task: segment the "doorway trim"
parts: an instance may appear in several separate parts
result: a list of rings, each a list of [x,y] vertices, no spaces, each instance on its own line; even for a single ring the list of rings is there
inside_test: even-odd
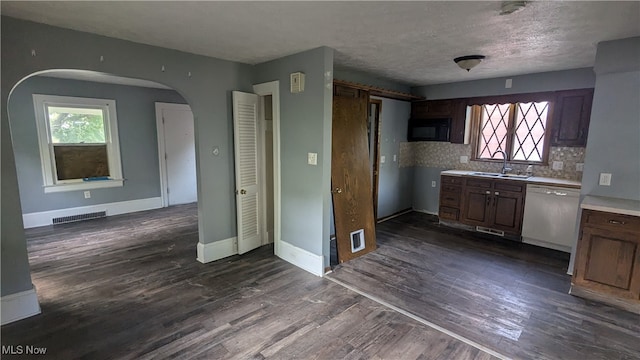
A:
[[[272,122],[273,142],[273,181],[274,191],[273,195],[274,217],[274,252],[276,256],[281,256],[281,172],[280,153],[281,149],[280,132],[280,108],[279,81],[274,81],[253,85],[253,90],[256,95],[263,97],[268,95],[272,95],[272,104],[273,118]],[[266,225],[266,216],[264,222],[261,218],[262,225]],[[262,167],[264,172],[264,163],[261,159]],[[267,202],[263,201],[264,207]],[[265,116],[261,115],[262,119]]]
[[[167,191],[168,181],[167,165],[165,156],[166,150],[164,123],[162,112],[163,109],[185,110],[192,111],[190,106],[187,104],[167,103],[161,102],[155,102],[156,124],[157,132],[158,150],[160,185],[160,195],[162,203],[162,207],[168,207],[168,195]],[[198,169],[196,165],[196,179]]]
[[[369,98],[369,110],[371,109],[371,105],[376,103],[376,113],[374,118],[375,126],[374,142],[373,146],[374,152],[373,176],[372,187],[373,206],[375,220],[377,221],[378,209],[378,195],[379,189],[380,167],[380,146],[381,126],[382,122],[381,118],[382,112],[382,99],[374,98]]]

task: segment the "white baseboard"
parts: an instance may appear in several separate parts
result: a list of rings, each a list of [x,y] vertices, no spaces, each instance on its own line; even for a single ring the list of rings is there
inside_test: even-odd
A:
[[[439,215],[438,212],[432,212],[427,210],[421,209],[415,209],[414,207],[413,211],[420,212],[420,213],[424,213],[437,216]]]
[[[3,325],[42,313],[38,301],[35,287],[29,290],[1,297],[0,299],[1,313],[1,325]]]
[[[202,263],[206,263],[214,261],[233,255],[238,254],[237,237],[233,237],[226,239],[222,240],[211,243],[205,244],[198,242],[197,247],[197,260]]]
[[[315,275],[322,277],[324,274],[324,265],[323,256],[314,254],[281,240],[277,242],[276,251],[276,255],[282,259]]]
[[[103,211],[109,216],[134,212],[162,208],[162,197],[156,197],[150,198],[94,205],[79,207],[69,208],[40,212],[23,214],[24,229],[29,228],[51,225],[54,218]]]

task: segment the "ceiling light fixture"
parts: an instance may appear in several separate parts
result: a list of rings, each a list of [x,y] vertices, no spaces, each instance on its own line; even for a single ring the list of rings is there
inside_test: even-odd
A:
[[[485,57],[486,56],[480,55],[469,55],[465,56],[454,58],[454,62],[461,68],[468,71],[478,65]]]
[[[508,15],[518,11],[524,9],[526,5],[526,1],[503,1],[501,7],[499,15]]]

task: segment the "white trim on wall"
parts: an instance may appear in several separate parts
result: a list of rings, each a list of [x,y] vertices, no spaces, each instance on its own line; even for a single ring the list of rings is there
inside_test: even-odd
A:
[[[23,214],[24,229],[42,226],[52,225],[52,218],[76,215],[95,212],[105,211],[108,216],[160,208],[162,207],[162,199],[159,197],[133,200],[86,206],[31,213]]]
[[[272,113],[273,118],[272,122],[273,140],[273,181],[274,191],[273,195],[274,217],[274,251],[275,255],[280,256],[281,228],[281,172],[280,153],[281,149],[280,130],[280,108],[279,85],[279,80],[270,82],[258,84],[253,86],[253,91],[260,96],[272,95]]]
[[[314,275],[322,277],[324,274],[324,261],[323,256],[314,254],[281,240],[279,242],[279,250],[277,256],[286,261],[296,266],[313,274]]]
[[[1,318],[1,325],[3,325],[42,313],[39,305],[35,287],[32,288],[32,289],[17,293],[4,296],[0,298]]]
[[[197,261],[202,263],[206,263],[214,261],[230,256],[234,255],[238,253],[237,237],[234,237],[222,240],[211,243],[205,244],[198,242],[197,247]]]

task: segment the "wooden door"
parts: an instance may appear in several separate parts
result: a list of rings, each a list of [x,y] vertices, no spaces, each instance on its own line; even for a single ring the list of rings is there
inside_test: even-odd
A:
[[[478,188],[466,188],[464,194],[463,222],[466,224],[476,226],[485,226],[488,224],[490,215],[489,207],[492,199],[491,190]]]
[[[594,89],[578,89],[558,92],[556,96],[556,101],[554,111],[552,145],[557,146],[585,146],[587,139]]]
[[[156,103],[156,110],[162,121],[162,138],[159,144],[164,145],[164,158],[166,173],[165,179],[167,188],[162,190],[167,194],[167,206],[181,204],[192,203],[197,201],[196,163],[195,152],[194,127],[193,115],[189,105],[180,104]]]
[[[365,254],[376,249],[375,228],[372,193],[371,176],[367,131],[368,111],[368,92],[335,84],[333,102],[332,139],[332,185],[338,261],[341,263]]]
[[[603,229],[588,227],[583,227],[582,235],[578,246],[576,264],[573,276],[575,284],[601,292],[614,295],[618,297],[636,299],[640,298],[640,252],[637,234],[624,232],[616,232],[609,229]]]
[[[236,197],[237,223],[238,254],[242,254],[260,246],[262,241],[262,231],[259,220],[260,216],[259,212],[261,208],[260,197],[258,150],[258,95],[232,91],[233,104],[234,140]]]
[[[492,215],[493,222],[489,227],[505,231],[516,233],[520,234],[523,214],[523,193],[500,191],[494,191],[492,205],[493,217]]]

